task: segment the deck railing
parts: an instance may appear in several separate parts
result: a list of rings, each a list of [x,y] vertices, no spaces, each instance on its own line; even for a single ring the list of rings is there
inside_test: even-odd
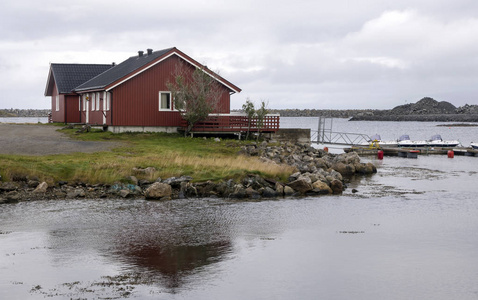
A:
[[[196,123],[191,132],[246,132],[249,127],[249,118],[243,114],[210,114],[208,118],[204,121]],[[250,132],[277,132],[279,129],[280,114],[267,114],[264,119],[261,127],[257,118],[251,118],[250,127]],[[182,119],[181,125],[183,128],[187,126],[187,122]]]

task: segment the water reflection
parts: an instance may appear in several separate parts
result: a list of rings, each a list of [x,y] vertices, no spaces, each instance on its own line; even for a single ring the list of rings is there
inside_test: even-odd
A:
[[[162,286],[166,288],[173,293],[181,289],[182,285],[186,283],[186,278],[191,275],[200,272],[204,267],[222,260],[231,252],[231,243],[227,241],[208,244],[191,246],[187,245],[178,246],[174,247],[166,245],[153,245],[145,243],[143,247],[124,247],[123,252],[118,253],[124,257],[124,262],[134,266],[136,272],[143,274],[142,282],[160,282]]]
[[[387,158],[381,162],[379,173],[373,176],[353,178],[343,196],[318,197],[251,202],[235,202],[219,199],[196,199],[159,202],[115,200],[36,201],[0,206],[0,299],[45,299],[95,298],[228,299],[315,299],[321,296],[326,299],[476,299],[475,275],[478,271],[477,240],[475,232],[478,228],[477,214],[475,158],[421,157],[415,160]],[[357,187],[358,193],[350,192]]]

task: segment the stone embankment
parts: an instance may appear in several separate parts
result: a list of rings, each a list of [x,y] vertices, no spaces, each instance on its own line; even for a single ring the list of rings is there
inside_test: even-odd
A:
[[[336,155],[306,145],[296,144],[286,144],[282,146],[269,146],[266,142],[242,147],[239,155],[258,156],[264,163],[275,164],[287,164],[295,167],[297,171],[289,177],[287,182],[280,182],[253,174],[249,175],[240,182],[230,180],[217,182],[193,182],[193,178],[188,176],[175,177],[164,179],[158,178],[152,182],[148,180],[140,180],[136,178],[146,178],[156,170],[152,167],[131,170],[131,175],[125,182],[112,185],[100,184],[93,185],[79,182],[72,183],[61,181],[52,186],[33,177],[23,176],[17,176],[6,182],[0,182],[0,203],[46,199],[103,198],[166,199],[172,199],[198,197],[219,197],[239,199],[251,199],[314,195],[339,194],[346,188],[346,178],[358,174],[362,175],[376,173],[376,167],[371,163],[361,163],[357,153],[352,153]]]

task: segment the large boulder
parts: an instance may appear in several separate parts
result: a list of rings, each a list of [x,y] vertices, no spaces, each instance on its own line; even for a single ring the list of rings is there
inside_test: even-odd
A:
[[[355,172],[355,167],[351,164],[346,164],[342,162],[338,162],[332,165],[332,169],[338,172],[343,176],[350,176],[354,174]]]
[[[376,166],[369,162],[367,163],[358,163],[354,165],[357,174],[372,174],[377,172]]]
[[[172,190],[171,185],[164,183],[156,182],[146,189],[145,194],[145,198],[148,199],[155,199],[170,198],[172,193]]]
[[[304,194],[309,191],[313,189],[310,178],[305,176],[300,176],[298,179],[288,183],[288,186],[292,188],[293,190],[297,191],[302,194]]]
[[[316,180],[312,185],[313,189],[312,191],[315,193],[322,194],[332,194],[333,192],[332,190],[327,183],[320,180]]]
[[[330,184],[330,186],[333,192],[333,194],[341,194],[343,191],[343,185],[342,181],[337,180],[333,180]]]

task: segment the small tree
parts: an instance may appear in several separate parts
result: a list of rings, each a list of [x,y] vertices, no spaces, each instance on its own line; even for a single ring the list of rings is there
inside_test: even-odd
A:
[[[243,111],[244,111],[248,118],[248,127],[246,137],[246,141],[249,137],[250,131],[252,118],[254,117],[256,112],[255,110],[254,103],[249,100],[251,99],[247,98],[246,102],[242,107]]]
[[[264,126],[264,122],[265,118],[268,113],[268,111],[266,107],[267,105],[265,101],[263,100],[261,100],[261,107],[257,109],[255,113],[257,120],[257,127],[258,133],[257,138],[258,140],[261,134],[261,130]]]
[[[171,92],[175,109],[179,111],[183,119],[187,121],[187,127],[185,133],[186,137],[188,135],[196,123],[206,120],[209,114],[217,109],[223,93],[221,85],[203,68],[196,68],[193,72],[191,67],[187,66],[184,62],[180,62],[175,67],[175,71],[173,72],[174,82],[172,83],[168,81],[166,85]]]

